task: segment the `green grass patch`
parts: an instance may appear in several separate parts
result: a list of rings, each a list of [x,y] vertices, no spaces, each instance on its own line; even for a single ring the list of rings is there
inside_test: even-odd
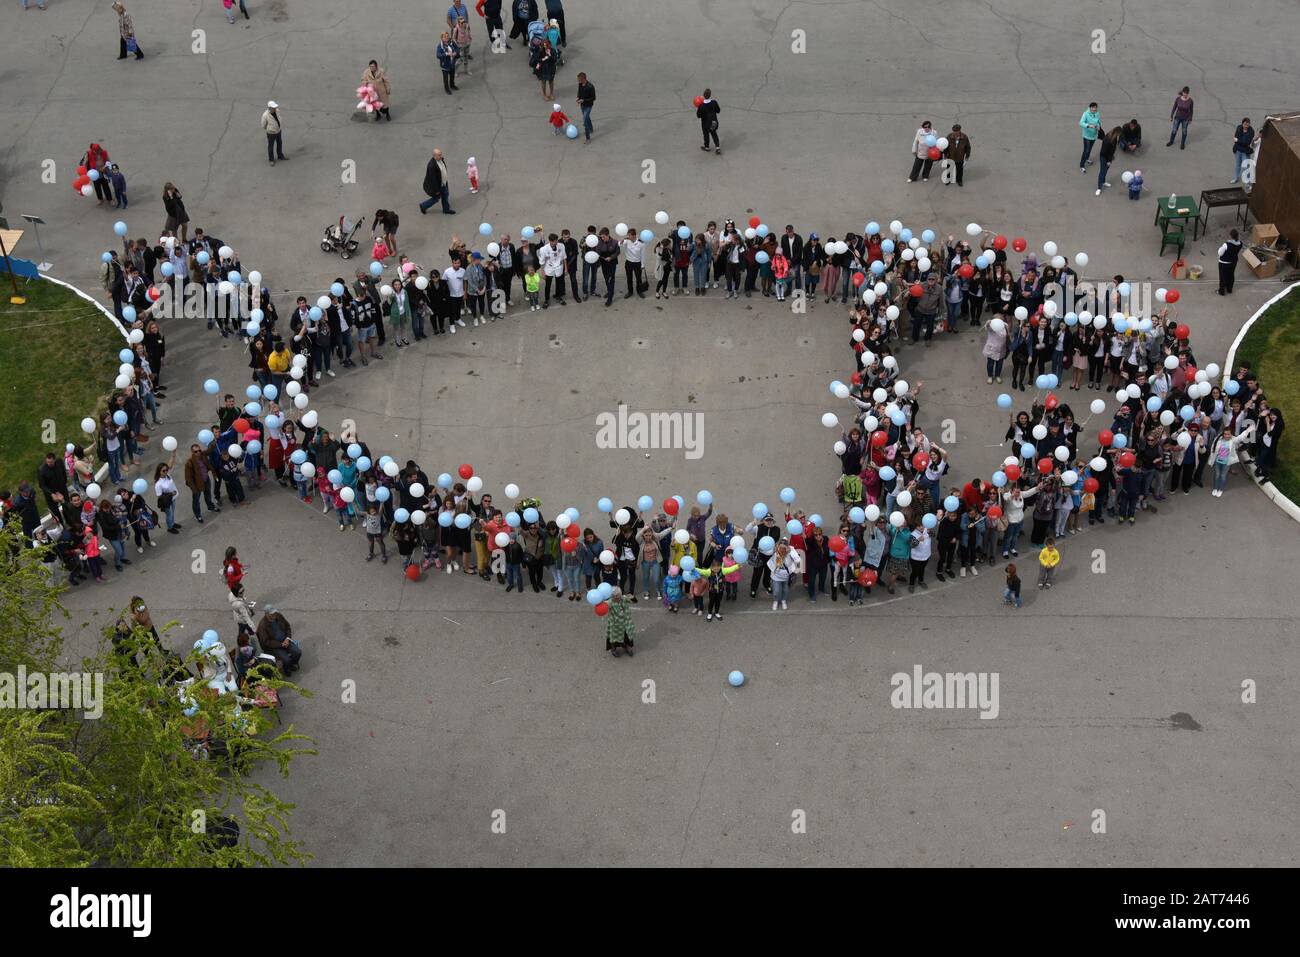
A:
[[[1267,309],[1253,325],[1243,340],[1235,356],[1235,363],[1248,362],[1258,375],[1262,390],[1271,405],[1280,410],[1287,425],[1280,442],[1278,460],[1271,477],[1274,484],[1291,500],[1300,502],[1300,436],[1292,430],[1300,429],[1300,377],[1295,370],[1300,369],[1300,288]]]
[[[19,281],[19,287],[27,302],[21,306],[8,302],[13,290],[7,281],[0,297],[0,402],[4,424],[0,429],[0,489],[14,490],[23,478],[36,483],[36,471],[47,451],[54,451],[61,459],[66,442],[83,445],[93,452],[93,438],[81,432],[81,419],[102,411],[120,365],[118,354],[126,343],[111,321],[92,305],[56,283],[41,280]]]

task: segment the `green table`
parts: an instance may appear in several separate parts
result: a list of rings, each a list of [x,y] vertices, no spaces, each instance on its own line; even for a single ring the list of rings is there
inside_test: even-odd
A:
[[[1163,230],[1166,223],[1173,221],[1180,221],[1185,228],[1189,220],[1193,226],[1193,240],[1198,239],[1200,220],[1198,204],[1194,196],[1175,195],[1175,204],[1171,208],[1168,196],[1160,197],[1157,202],[1157,209],[1154,224]]]

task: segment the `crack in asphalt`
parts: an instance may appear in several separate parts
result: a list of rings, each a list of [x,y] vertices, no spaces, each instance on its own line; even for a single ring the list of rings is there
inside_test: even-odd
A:
[[[700,779],[695,803],[687,819],[683,833],[678,862],[680,867],[684,859],[689,843],[690,830],[702,802],[703,792],[708,775],[716,756],[721,737],[724,719],[728,705],[724,704],[720,709],[718,723],[709,757]]]

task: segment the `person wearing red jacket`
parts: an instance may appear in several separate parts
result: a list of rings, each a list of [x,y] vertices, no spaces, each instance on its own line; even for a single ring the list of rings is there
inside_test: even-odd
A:
[[[961,500],[963,508],[974,508],[982,512],[984,499],[981,479],[976,478],[967,483],[962,489]]]
[[[223,577],[228,587],[232,589],[235,584],[241,583],[244,576],[244,568],[238,557],[235,547],[231,546],[226,549],[222,570]]]

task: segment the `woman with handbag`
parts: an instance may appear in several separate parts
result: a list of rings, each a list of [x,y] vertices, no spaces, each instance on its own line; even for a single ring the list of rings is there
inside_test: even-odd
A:
[[[128,54],[133,54],[137,60],[142,59],[144,55],[136,38],[132,18],[124,11],[124,6],[120,1],[112,3],[112,8],[117,14],[118,18],[120,45],[119,60],[127,58]]]
[[[156,547],[156,543],[151,540],[149,534],[150,530],[156,527],[158,522],[157,514],[149,507],[143,495],[123,490],[123,494],[129,501],[128,512],[130,524],[134,533],[134,539],[138,554],[143,552],[145,542],[151,547]]]
[[[167,520],[167,532],[177,534],[182,527],[175,522],[175,501],[178,489],[170,473],[176,457],[173,450],[167,463],[159,463],[155,470],[154,488],[159,508],[165,515]]]

